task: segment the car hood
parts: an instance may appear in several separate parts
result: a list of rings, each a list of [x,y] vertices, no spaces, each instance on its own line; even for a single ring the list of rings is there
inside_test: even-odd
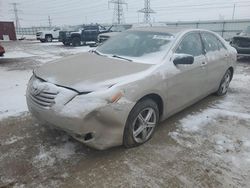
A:
[[[35,76],[45,81],[58,85],[65,87],[71,88],[80,92],[86,92],[93,91],[109,87],[120,82],[125,81],[130,78],[136,74],[146,70],[153,65],[131,62],[123,60],[101,56],[89,52],[87,53],[83,53],[58,60],[52,63],[49,63],[35,70],[34,71]]]

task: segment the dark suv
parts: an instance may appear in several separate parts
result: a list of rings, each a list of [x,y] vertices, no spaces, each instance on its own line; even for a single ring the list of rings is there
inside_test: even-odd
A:
[[[101,32],[102,33],[110,32],[110,28],[108,29],[102,26],[97,24],[93,25],[92,24],[90,25],[83,25],[83,28],[78,31],[79,32],[74,32],[66,33],[65,36],[66,38],[62,41],[65,45],[69,45],[71,44],[74,46],[78,46],[86,44],[86,42],[88,42],[92,41],[97,42],[98,40],[98,36]]]
[[[238,34],[239,35],[234,36],[230,42],[231,46],[232,46],[237,50],[238,54],[238,56],[250,56],[250,26],[248,26],[247,29]]]
[[[80,29],[84,27],[81,25],[76,25],[78,26],[68,27],[63,30],[59,32],[59,42],[62,42],[64,45],[69,46],[70,44],[69,40],[67,39],[70,38],[71,32],[76,32],[80,30]]]

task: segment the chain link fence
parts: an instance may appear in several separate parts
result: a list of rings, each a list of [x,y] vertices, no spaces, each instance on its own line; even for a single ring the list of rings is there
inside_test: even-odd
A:
[[[247,28],[247,26],[250,26],[250,19],[246,19],[248,20],[230,20],[210,21],[199,21],[179,22],[165,22],[168,26],[175,27],[179,27],[196,28],[212,30],[212,31],[216,32],[226,39],[228,39],[235,35],[237,33],[238,33]],[[16,30],[16,34],[19,35],[35,35],[38,31],[45,30],[49,30],[52,28],[48,27],[31,27],[29,28],[19,28]]]
[[[52,28],[48,27],[31,27],[29,28],[17,28],[16,30],[16,34],[19,35],[36,35],[37,32],[43,30],[49,30]]]
[[[248,20],[230,20],[210,21],[202,21],[194,22],[191,21],[187,22],[166,22],[167,25],[173,27],[177,27],[194,28],[205,29],[210,30],[216,32],[222,36],[223,38],[228,39],[232,37],[243,30],[245,30],[249,25],[250,27],[250,19],[246,19]]]

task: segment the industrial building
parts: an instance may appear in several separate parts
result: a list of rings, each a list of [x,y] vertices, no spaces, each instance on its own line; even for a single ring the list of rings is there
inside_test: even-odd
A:
[[[0,40],[16,40],[16,34],[15,29],[14,22],[8,21],[0,21]]]

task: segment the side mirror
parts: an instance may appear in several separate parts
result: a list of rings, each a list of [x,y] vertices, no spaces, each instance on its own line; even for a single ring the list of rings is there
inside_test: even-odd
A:
[[[186,64],[193,64],[194,62],[194,57],[192,55],[186,54],[175,54],[173,62],[175,65]]]

